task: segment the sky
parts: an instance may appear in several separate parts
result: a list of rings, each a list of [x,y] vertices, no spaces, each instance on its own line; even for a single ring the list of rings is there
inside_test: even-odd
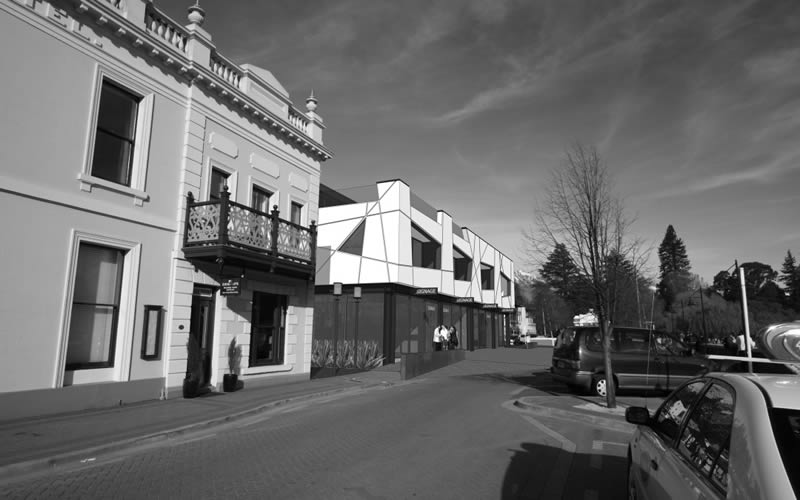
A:
[[[323,141],[335,156],[322,164],[321,182],[334,188],[368,185],[382,180],[403,179],[422,199],[451,215],[456,223],[469,228],[513,260],[518,271],[538,272],[537,264],[528,260],[522,230],[531,229],[536,206],[544,201],[552,169],[559,168],[570,145],[579,142],[596,148],[613,179],[613,195],[623,200],[626,212],[636,220],[630,232],[652,250],[647,275],[658,276],[657,250],[670,223],[684,243],[694,272],[707,282],[735,262],[759,261],[779,272],[788,250],[800,258],[800,3],[793,0],[756,1],[390,0],[201,0],[206,28],[220,53],[238,64],[250,63],[271,71],[289,93],[296,108],[305,110],[305,99],[313,89],[326,127]],[[155,6],[184,25],[190,0],[155,0]]]

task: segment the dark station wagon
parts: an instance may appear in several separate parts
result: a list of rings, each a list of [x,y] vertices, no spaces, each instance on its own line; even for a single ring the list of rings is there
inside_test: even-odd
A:
[[[677,337],[667,333],[639,328],[614,327],[612,332],[611,347],[612,370],[616,388],[624,389],[671,391],[689,379],[709,371],[710,359],[697,354]],[[576,326],[565,329],[558,337],[553,351],[551,372],[554,380],[566,383],[571,389],[591,392],[596,395],[605,397],[607,390],[601,331],[597,326]]]

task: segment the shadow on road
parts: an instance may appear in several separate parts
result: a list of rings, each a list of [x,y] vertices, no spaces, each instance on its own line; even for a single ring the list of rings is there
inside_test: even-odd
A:
[[[504,477],[501,495],[502,500],[549,498],[579,498],[616,499],[625,497],[625,480],[626,458],[599,453],[595,455],[574,452],[570,453],[560,448],[534,443],[521,443],[520,449],[514,451]],[[596,469],[589,466],[590,458],[599,456],[602,460],[602,468]]]

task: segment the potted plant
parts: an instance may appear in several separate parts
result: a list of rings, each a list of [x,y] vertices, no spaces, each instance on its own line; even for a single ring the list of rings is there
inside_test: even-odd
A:
[[[184,398],[193,398],[199,395],[203,370],[202,357],[202,350],[198,341],[195,336],[190,334],[187,343],[187,368],[186,375],[183,382],[183,394]]]
[[[237,344],[235,336],[231,341],[228,348],[228,363],[229,373],[223,375],[223,390],[226,392],[232,392],[237,389],[239,372],[242,353],[241,346]]]

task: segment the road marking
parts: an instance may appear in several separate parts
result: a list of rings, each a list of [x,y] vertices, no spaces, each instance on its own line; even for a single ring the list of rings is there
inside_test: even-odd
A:
[[[590,458],[590,466],[595,469],[602,469],[602,460],[603,456],[604,446],[612,446],[627,447],[627,443],[623,443],[613,442],[606,441],[594,440],[592,444],[592,450],[593,454]]]
[[[521,387],[515,390],[510,393],[511,396],[515,396],[523,392],[529,388],[526,387]]]

